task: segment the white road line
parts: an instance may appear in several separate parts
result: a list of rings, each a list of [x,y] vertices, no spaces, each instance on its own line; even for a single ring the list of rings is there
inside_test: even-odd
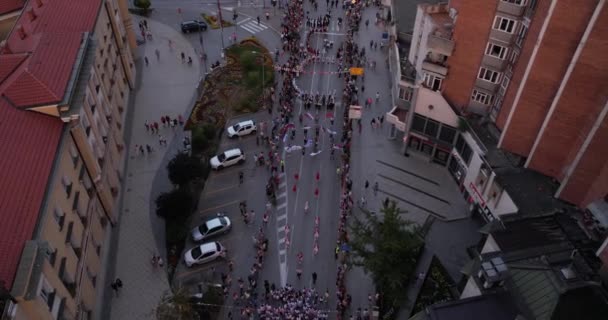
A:
[[[285,244],[285,238],[283,237],[284,238],[280,238],[278,242],[279,242],[279,243],[281,246],[284,242]]]
[[[247,18],[243,20],[238,22],[237,25],[240,25],[247,22],[247,21],[251,20],[251,18]]]
[[[286,182],[281,182],[283,183],[280,183],[278,187],[281,188],[286,187],[287,186]]]
[[[284,203],[282,204],[278,206],[277,205],[277,210],[280,210],[286,207],[287,206],[286,203]]]
[[[287,219],[287,214],[282,215],[277,217],[277,222],[281,221],[279,220],[283,220]],[[280,228],[281,230],[284,228]]]

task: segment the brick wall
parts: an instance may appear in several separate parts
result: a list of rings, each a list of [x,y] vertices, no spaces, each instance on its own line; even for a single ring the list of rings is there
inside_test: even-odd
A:
[[[449,69],[448,74],[443,83],[443,87],[442,92],[446,99],[456,107],[462,110],[468,105],[473,87],[485,49],[495,14],[497,5],[499,0],[468,0],[457,3],[458,17],[455,25],[453,38],[455,42],[454,52],[448,59],[448,65]]]
[[[557,0],[557,4],[539,48],[528,77],[509,126],[503,131],[504,139],[501,147],[513,153],[524,156],[528,156],[570,62],[595,6],[588,1],[568,0]],[[525,72],[525,67],[522,63],[517,70]]]
[[[582,144],[605,104],[608,86],[608,10],[605,6],[593,28],[569,79],[536,150],[531,156],[529,167],[542,173],[562,180],[569,164],[574,160]],[[591,14],[585,20],[591,19]]]
[[[584,208],[590,203],[605,196],[608,192],[608,149],[605,142],[608,141],[608,116],[600,126],[586,151],[571,176],[559,197],[560,198]]]

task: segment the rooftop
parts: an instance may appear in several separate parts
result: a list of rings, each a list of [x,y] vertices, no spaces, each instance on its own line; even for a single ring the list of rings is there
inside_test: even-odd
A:
[[[25,12],[32,8],[33,14],[22,14],[18,19],[4,46],[0,50],[0,152],[6,156],[0,158],[0,234],[0,281],[5,281],[7,286],[12,287],[20,257],[26,241],[32,238],[46,193],[64,124],[60,119],[28,110],[40,106],[57,104],[63,99],[73,75],[77,71],[74,67],[82,41],[84,32],[91,32],[95,24],[102,0],[54,0],[50,1],[29,1]],[[0,6],[14,2],[4,0]]]
[[[518,310],[516,306],[508,297],[507,293],[497,293],[456,300],[432,305],[426,308],[426,310],[421,312],[425,316],[418,316],[414,319],[421,320],[485,320],[489,319],[496,320],[514,320],[518,314]]]
[[[481,147],[486,150],[485,159],[490,167],[496,174],[497,181],[507,192],[519,209],[519,214],[523,214],[528,216],[543,215],[562,210],[576,210],[576,208],[554,197],[555,193],[559,186],[558,182],[549,177],[529,169],[523,168],[522,163],[522,158],[497,148],[499,133],[492,123],[485,123],[479,116],[473,115],[468,115],[467,122],[473,135],[482,145]]]
[[[20,9],[24,6],[25,2],[25,0],[3,0],[1,1],[0,2],[0,15],[2,15],[7,14]]]
[[[418,5],[426,5],[435,4],[443,2],[447,2],[447,0],[395,0],[394,3],[395,8],[393,13],[394,19],[397,23],[398,32],[411,34],[413,32],[414,26],[417,10]]]

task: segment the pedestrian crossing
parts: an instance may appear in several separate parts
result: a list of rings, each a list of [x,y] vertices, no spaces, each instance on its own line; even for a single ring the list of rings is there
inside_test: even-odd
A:
[[[251,33],[251,34],[255,34],[264,31],[269,28],[268,27],[268,26],[262,23],[256,23],[258,22],[254,20],[250,20],[248,17],[248,20],[246,20],[241,23],[239,23],[239,26],[243,29]]]
[[[281,173],[279,176],[279,186],[276,195],[276,205],[274,209],[274,214],[276,218],[276,223],[277,237],[279,244],[279,252],[280,274],[281,284],[283,287],[286,283],[287,277],[287,256],[290,244],[291,228],[288,223],[287,201],[288,191],[285,174]]]

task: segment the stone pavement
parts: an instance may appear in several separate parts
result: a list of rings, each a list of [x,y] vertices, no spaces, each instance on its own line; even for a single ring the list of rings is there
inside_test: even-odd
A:
[[[132,97],[131,116],[125,125],[130,126],[127,131],[128,157],[125,183],[123,189],[120,220],[113,235],[111,252],[108,262],[116,265],[108,271],[106,291],[104,297],[104,307],[97,319],[151,319],[154,309],[163,293],[169,289],[166,271],[153,268],[150,260],[154,254],[160,254],[166,262],[164,240],[164,223],[156,217],[154,202],[157,194],[171,189],[165,168],[168,161],[179,148],[184,131],[179,127],[174,130],[162,127],[160,116],[167,115],[175,119],[179,114],[185,117],[190,112],[199,80],[200,66],[192,47],[182,35],[168,26],[149,19],[148,24],[155,39],[139,46],[138,74],[140,75],[138,86]],[[167,141],[167,146],[159,146],[159,136],[146,132],[144,121],[157,121],[160,126],[160,133]],[[114,296],[109,284],[114,278],[120,278],[124,285],[118,297]],[[135,145],[149,145],[155,150],[151,154],[137,155]],[[193,57],[193,64],[181,63],[180,52]],[[160,59],[156,58],[155,49],[160,51]],[[148,57],[149,65],[144,64],[144,57]],[[170,50],[168,39],[172,40],[173,44]]]

